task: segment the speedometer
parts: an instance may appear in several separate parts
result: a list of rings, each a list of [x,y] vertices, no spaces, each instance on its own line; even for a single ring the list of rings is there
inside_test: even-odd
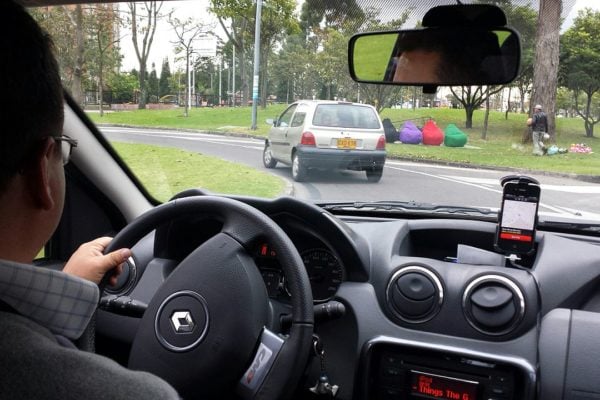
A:
[[[329,299],[334,295],[345,278],[345,270],[336,257],[329,250],[319,248],[302,251],[301,257],[307,271],[310,280],[314,301],[325,301]]]

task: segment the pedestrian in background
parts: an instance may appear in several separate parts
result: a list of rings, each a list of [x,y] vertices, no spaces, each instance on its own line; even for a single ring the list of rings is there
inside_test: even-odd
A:
[[[532,154],[537,155],[544,155],[544,145],[542,141],[548,139],[548,122],[546,114],[542,110],[542,106],[538,104],[534,109],[534,113],[532,117],[528,119],[527,123],[532,129],[532,133],[533,149]]]

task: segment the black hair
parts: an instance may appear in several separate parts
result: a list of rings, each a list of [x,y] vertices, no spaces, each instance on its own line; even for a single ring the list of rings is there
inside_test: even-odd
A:
[[[1,0],[0,5],[0,53],[4,59],[0,64],[0,194],[6,189],[7,183],[18,171],[23,169],[31,158],[31,153],[39,149],[39,143],[44,137],[61,135],[64,118],[63,94],[58,65],[53,53],[52,41],[23,7],[10,0]]]
[[[423,30],[417,30],[401,32],[398,36],[386,73],[386,80],[393,81],[397,59],[402,53],[417,50],[436,52],[440,54],[441,62],[436,71],[439,81],[448,84],[460,84],[464,82],[478,82],[485,83],[489,77],[483,62],[488,57],[501,55],[497,37],[490,31],[483,29],[477,34],[473,34],[474,30],[466,30],[456,27],[455,29],[443,28],[444,29],[430,28]]]

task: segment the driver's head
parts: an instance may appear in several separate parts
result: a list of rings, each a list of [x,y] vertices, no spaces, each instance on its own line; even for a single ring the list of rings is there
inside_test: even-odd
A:
[[[21,6],[9,1],[0,1],[0,53],[3,59],[0,65],[0,218],[0,258],[23,258],[24,254],[36,253],[54,231],[61,215],[64,199],[64,173],[61,154],[61,142],[53,139],[62,135],[63,119],[63,95],[57,63],[53,56],[51,40],[40,28],[33,18]]]
[[[52,54],[51,39],[41,29],[35,21],[21,6],[9,1],[2,1],[0,5],[0,52],[4,60],[0,63],[0,138],[0,192],[4,191],[9,179],[33,161],[30,156],[40,149],[42,138],[50,136],[60,136],[62,132],[63,116],[63,93],[57,63]]]
[[[488,67],[485,62],[488,57],[501,55],[497,35],[484,29],[474,35],[473,30],[431,29],[412,31],[401,33],[398,37],[395,49],[396,64],[392,80],[396,82],[413,83],[434,83],[459,84],[467,82],[486,82],[491,77],[498,76],[498,71],[489,75]],[[496,69],[501,67],[496,65]]]

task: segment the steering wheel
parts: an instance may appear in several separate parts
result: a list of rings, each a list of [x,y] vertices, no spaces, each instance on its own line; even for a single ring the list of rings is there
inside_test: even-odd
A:
[[[292,394],[304,369],[310,351],[313,331],[313,309],[311,288],[307,274],[297,250],[282,229],[268,217],[251,206],[228,198],[208,196],[195,196],[173,200],[149,211],[125,227],[106,248],[106,252],[125,247],[131,247],[150,232],[176,218],[204,214],[215,215],[223,224],[220,232],[198,247],[176,266],[154,295],[141,321],[131,349],[128,366],[132,369],[148,371],[165,379],[185,398],[228,398],[234,393],[246,399],[280,399]],[[266,240],[276,252],[287,281],[291,296],[292,324],[288,335],[285,339],[267,329],[269,301],[262,277],[248,251],[260,240]]]

